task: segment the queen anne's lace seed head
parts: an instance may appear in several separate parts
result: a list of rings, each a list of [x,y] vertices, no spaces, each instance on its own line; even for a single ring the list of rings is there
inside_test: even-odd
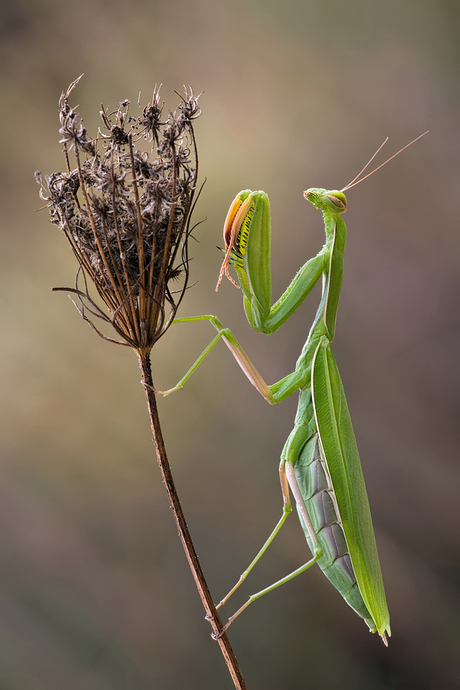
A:
[[[103,128],[95,139],[89,138],[77,112],[69,106],[68,98],[79,80],[75,80],[59,100],[60,133],[66,161],[66,171],[43,176],[36,172],[43,199],[47,201],[52,222],[62,229],[70,243],[80,265],[79,274],[83,273],[84,286],[69,290],[78,296],[80,313],[96,329],[89,315],[110,322],[126,344],[146,353],[170,325],[186,289],[188,280],[188,240],[191,231],[190,220],[197,179],[197,153],[192,121],[200,115],[198,100],[190,89],[186,89],[178,108],[163,122],[158,89],[138,119],[128,116],[130,101],[123,101],[117,110],[111,113],[101,110]],[[110,317],[90,298],[87,287],[87,275],[93,281],[100,296],[109,310]],[[136,143],[146,140],[151,143],[151,152],[137,150]],[[173,291],[169,284],[180,276],[183,282]]]

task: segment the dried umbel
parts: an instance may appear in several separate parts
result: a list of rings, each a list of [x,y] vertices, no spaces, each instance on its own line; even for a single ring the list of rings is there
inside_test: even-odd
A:
[[[50,209],[51,221],[64,232],[80,265],[74,290],[65,288],[77,296],[79,312],[103,338],[92,320],[96,317],[112,324],[122,339],[112,341],[133,347],[140,353],[147,353],[171,324],[188,284],[188,241],[192,228],[190,222],[197,180],[197,153],[192,121],[200,115],[197,97],[188,88],[177,108],[163,121],[158,89],[154,92],[152,100],[137,118],[129,117],[129,101],[122,102],[116,111],[109,113],[102,107],[101,114],[103,125],[95,139],[89,138],[78,115],[68,102],[70,94],[79,80],[75,80],[60,98],[59,109],[61,142],[64,146],[66,171],[44,176],[36,174],[41,187],[41,195]],[[89,276],[110,313],[103,311],[89,295],[87,281]],[[148,143],[149,151],[141,151],[136,148],[139,142]]]

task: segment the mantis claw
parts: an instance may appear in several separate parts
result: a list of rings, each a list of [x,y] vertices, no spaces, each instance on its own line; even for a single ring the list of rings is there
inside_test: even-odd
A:
[[[152,386],[145,381],[146,380],[141,379],[140,384],[145,388],[147,388],[151,390],[156,394],[160,392],[161,391],[158,391]]]
[[[211,633],[211,638],[216,641],[220,639],[225,632],[228,626],[228,622],[218,633]],[[205,620],[211,623],[215,620],[213,615],[205,615]]]
[[[220,639],[225,633],[229,625],[229,623],[227,623],[218,634],[214,633],[211,634],[211,638],[216,641]]]
[[[177,386],[172,388],[165,391],[162,391],[155,388],[149,384],[144,380],[141,380],[141,385],[151,390],[156,394],[165,397],[171,393],[175,392],[175,391],[183,388],[182,384]]]
[[[174,392],[178,390],[183,388],[182,384],[172,388],[165,391],[156,390],[155,392],[158,394],[160,394],[164,397],[165,397]]]

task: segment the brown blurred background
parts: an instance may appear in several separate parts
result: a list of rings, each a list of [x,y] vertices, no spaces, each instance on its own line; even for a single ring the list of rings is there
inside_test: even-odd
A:
[[[155,83],[162,82],[166,107],[175,107],[183,83],[202,95],[203,116],[197,124],[201,179],[208,178],[194,219],[206,219],[192,244],[192,281],[197,281],[182,304],[181,315],[212,313],[233,329],[269,383],[291,372],[317,307],[318,291],[272,338],[252,333],[245,319],[239,293],[227,281],[216,296],[214,288],[221,261],[221,227],[229,204],[240,188],[264,189],[272,202],[274,299],[278,297],[299,266],[323,245],[322,217],[301,196],[308,186],[342,187],[353,177],[388,134],[387,156],[428,128],[431,133],[348,195],[348,242],[335,351],[345,385],[363,461],[392,618],[393,638],[386,650],[315,568],[254,605],[231,627],[230,636],[250,690],[394,690],[460,688],[459,461],[459,225],[458,221],[460,4],[454,0],[230,0],[112,1],[3,0],[1,7],[1,111],[2,280],[0,540],[0,687],[4,690],[229,690],[233,687],[205,620],[176,532],[156,464],[136,359],[131,351],[104,343],[84,324],[64,294],[51,294],[51,286],[72,285],[76,266],[65,239],[42,213],[32,172],[63,169],[56,108],[60,92],[82,72],[86,73],[72,99],[94,134],[101,102],[112,108],[125,98],[147,102]],[[294,421],[295,398],[270,408],[244,378],[223,345],[215,349],[184,390],[160,402],[167,445],[186,514],[214,596],[219,599],[237,579],[278,519],[282,508],[277,469],[280,451]],[[172,387],[214,334],[206,323],[174,326],[153,352],[154,377],[159,388]],[[227,611],[231,613],[246,597],[305,562],[309,554],[294,515]]]

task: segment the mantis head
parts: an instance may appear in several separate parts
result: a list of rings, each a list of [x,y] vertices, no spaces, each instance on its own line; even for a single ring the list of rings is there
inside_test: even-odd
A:
[[[310,188],[304,192],[304,197],[314,205],[319,211],[335,214],[339,214],[344,213],[347,209],[347,201],[343,192],[336,190],[329,191],[322,188]]]

